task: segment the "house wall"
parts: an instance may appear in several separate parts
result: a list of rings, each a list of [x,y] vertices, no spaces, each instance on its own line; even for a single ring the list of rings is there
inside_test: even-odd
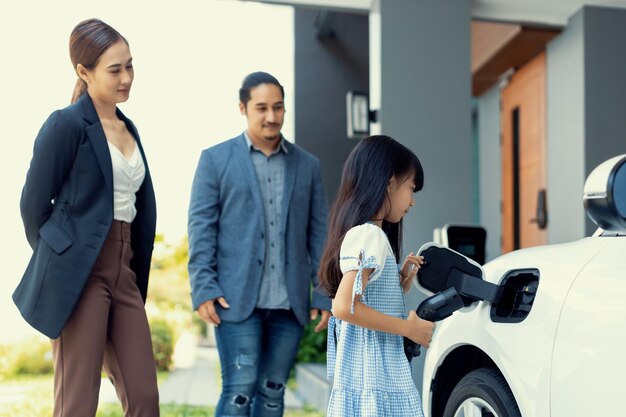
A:
[[[548,204],[549,214],[548,243],[561,243],[592,235],[597,226],[586,216],[582,202],[582,195],[585,179],[597,165],[615,155],[626,153],[626,76],[626,56],[623,52],[623,41],[626,37],[626,10],[602,7],[585,6],[571,17],[565,30],[548,45],[547,75],[548,183]]]
[[[547,167],[548,243],[560,243],[579,239],[585,235],[585,214],[581,198],[585,175],[585,109],[584,52],[584,29],[582,13],[578,13],[571,18],[566,28],[547,46],[546,75],[547,151]]]
[[[622,9],[602,7],[584,7],[582,11],[584,23],[585,105],[585,177],[600,163],[614,156],[626,153],[626,56],[625,52],[626,27],[626,10]],[[586,235],[591,235],[597,228],[587,216],[585,223]]]
[[[626,76],[626,56],[623,52],[623,41],[626,37],[626,10],[585,6],[573,15],[562,32],[547,45],[546,76],[547,193],[548,215],[547,244],[554,244],[576,240],[592,234],[597,228],[585,213],[582,201],[582,193],[586,177],[599,163],[615,155],[626,153]],[[487,258],[492,259],[500,254],[501,215],[500,211],[501,189],[501,164],[499,134],[499,88],[496,86],[478,98],[480,172],[480,223],[488,229]]]

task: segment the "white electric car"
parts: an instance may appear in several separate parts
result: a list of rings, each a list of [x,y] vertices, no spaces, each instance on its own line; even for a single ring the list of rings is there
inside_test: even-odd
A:
[[[569,243],[518,250],[500,257],[483,266],[481,282],[497,292],[490,302],[487,298],[464,297],[465,306],[438,324],[431,346],[426,352],[423,380],[423,405],[427,417],[535,417],[626,416],[626,154],[605,161],[591,173],[585,184],[583,200],[587,213],[599,227],[592,237]],[[420,280],[418,284],[425,293],[434,294],[444,290],[450,283],[424,283]]]

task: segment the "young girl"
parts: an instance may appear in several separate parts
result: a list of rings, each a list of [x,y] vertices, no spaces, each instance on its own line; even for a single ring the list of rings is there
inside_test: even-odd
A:
[[[320,273],[321,286],[331,295],[333,316],[329,322],[328,345],[328,379],[334,379],[327,416],[379,416],[410,417],[423,416],[420,397],[411,376],[411,367],[404,353],[403,335],[428,348],[435,324],[421,319],[412,310],[407,317],[403,293],[409,290],[411,283],[423,261],[422,257],[409,254],[399,268],[401,220],[413,204],[413,194],[423,187],[423,172],[419,159],[408,149],[388,136],[373,136],[362,140],[350,154],[345,164],[340,188],[329,218],[328,242],[321,262]]]

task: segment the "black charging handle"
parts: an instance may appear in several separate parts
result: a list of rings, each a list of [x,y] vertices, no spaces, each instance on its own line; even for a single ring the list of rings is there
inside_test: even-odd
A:
[[[420,303],[416,311],[419,318],[433,322],[440,321],[448,317],[454,312],[464,307],[463,301],[453,286],[448,289],[429,297]],[[405,337],[404,338],[404,350],[408,360],[411,361],[413,357],[420,355],[420,345]]]

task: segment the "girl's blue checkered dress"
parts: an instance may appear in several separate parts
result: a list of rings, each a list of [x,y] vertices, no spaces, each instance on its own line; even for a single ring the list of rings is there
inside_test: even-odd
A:
[[[347,323],[332,317],[329,323],[328,342],[328,378],[334,381],[328,408],[327,416],[344,417],[412,417],[423,416],[421,401],[411,375],[411,367],[404,353],[402,336],[367,329]],[[398,267],[385,233],[375,225],[367,223],[353,228],[345,235],[340,254],[340,266],[343,273],[353,270],[357,271],[352,293],[353,298],[352,309],[354,309],[354,295],[361,295],[361,302],[383,314],[406,319],[406,311]],[[362,271],[367,268],[374,268],[365,289],[362,292]]]

